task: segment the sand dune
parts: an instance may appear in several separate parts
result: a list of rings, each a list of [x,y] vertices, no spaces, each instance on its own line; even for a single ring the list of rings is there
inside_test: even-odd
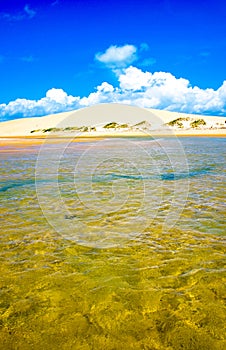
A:
[[[136,107],[118,104],[102,104],[83,109],[41,117],[28,118],[18,119],[0,123],[0,137],[30,136],[31,137],[52,135],[55,136],[70,136],[74,134],[81,136],[128,135],[137,135],[145,133],[162,134],[174,133],[177,135],[226,135],[226,117],[196,115],[174,112],[151,109],[144,109]],[[116,127],[105,128],[103,127],[112,122],[118,123]],[[203,125],[197,125],[196,121],[200,119],[204,121]],[[191,125],[192,121],[196,123],[193,128]],[[167,124],[173,121],[177,121],[172,123],[172,126]]]

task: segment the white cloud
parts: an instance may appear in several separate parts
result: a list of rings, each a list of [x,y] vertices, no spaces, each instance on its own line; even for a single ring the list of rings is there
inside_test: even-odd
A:
[[[152,78],[152,73],[148,72],[144,72],[139,69],[135,67],[130,66],[130,67],[124,70],[122,74],[120,74],[118,80],[119,78],[120,88],[123,90],[139,90],[150,85],[150,81]]]
[[[100,62],[111,68],[119,68],[128,66],[130,64],[136,60],[137,60],[137,49],[134,45],[130,45],[118,46],[114,45],[116,46],[110,46],[106,51],[102,53],[100,52],[96,54],[95,58]]]
[[[171,73],[163,72],[155,72],[143,71],[136,67],[131,66],[117,72],[119,86],[115,87],[105,81],[95,89],[95,91],[84,97],[68,95],[64,90],[53,88],[47,91],[46,96],[37,101],[24,99],[18,99],[7,104],[0,104],[0,120],[5,120],[10,117],[17,116],[24,116],[24,117],[44,115],[81,108],[101,103],[124,103],[147,108],[153,108],[190,113],[226,115],[226,81],[224,81],[220,88],[216,90],[212,89],[202,89],[196,86],[192,87],[187,79],[174,77]]]
[[[120,89],[131,96],[131,103],[138,105],[139,104],[144,107],[164,109],[175,111],[181,111],[191,113],[213,113],[222,114],[226,112],[226,81],[218,90],[210,89],[201,89],[198,87],[191,87],[189,81],[183,78],[177,78],[170,73],[162,72],[154,72],[156,73],[145,72],[135,67],[130,67],[123,70],[122,74],[119,77]]]
[[[59,89],[53,88],[49,90],[48,90],[46,94],[46,98],[57,103],[66,104],[68,101],[68,96],[66,92],[62,89]]]
[[[98,85],[97,90],[100,92],[105,92],[103,93],[112,92],[114,91],[114,87],[110,84],[106,82],[103,82],[99,87]]]
[[[6,104],[0,104],[0,120],[5,120],[9,116],[21,116],[25,117],[40,116],[49,114],[54,113],[76,109],[80,107],[79,102],[80,98],[69,95],[61,89],[57,89],[53,88],[53,89],[48,90],[45,97],[39,100],[17,99]]]
[[[222,85],[218,90],[219,91],[219,95],[220,99],[224,101],[226,104],[226,81],[224,81]]]
[[[97,91],[92,93],[87,97],[82,97],[84,98],[80,99],[79,104],[84,107],[85,106],[89,106],[100,103],[108,103],[110,99],[112,101],[110,102],[115,102],[116,94],[117,89],[114,89],[114,87],[106,82],[104,82],[99,86],[97,87]]]

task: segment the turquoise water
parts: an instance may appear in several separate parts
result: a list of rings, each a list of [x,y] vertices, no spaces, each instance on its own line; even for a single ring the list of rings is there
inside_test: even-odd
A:
[[[48,142],[42,147],[22,144],[17,149],[7,146],[1,146],[0,192],[1,247],[0,302],[0,349],[188,349],[225,349],[225,320],[225,187],[225,138],[182,138],[177,141],[171,138],[156,140],[145,138],[119,140],[115,139],[80,142]]]

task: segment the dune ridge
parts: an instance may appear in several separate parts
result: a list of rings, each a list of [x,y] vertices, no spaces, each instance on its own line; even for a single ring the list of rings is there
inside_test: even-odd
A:
[[[172,133],[178,135],[219,135],[226,136],[226,117],[197,115],[153,109],[144,109],[130,106],[114,104],[103,104],[90,107],[85,109],[61,113],[40,117],[17,119],[0,123],[0,137],[46,137],[47,135],[60,136],[66,136],[79,135],[80,137],[107,136],[113,136],[155,134],[168,134]]]

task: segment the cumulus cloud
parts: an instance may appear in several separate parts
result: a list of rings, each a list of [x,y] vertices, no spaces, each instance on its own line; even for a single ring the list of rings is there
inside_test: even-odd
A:
[[[196,86],[192,87],[189,81],[183,78],[178,78],[167,72],[154,72],[144,71],[134,66],[130,66],[121,70],[117,74],[118,86],[114,86],[106,82],[96,87],[95,91],[84,97],[68,95],[64,90],[53,88],[47,91],[46,96],[37,101],[36,100],[18,99],[7,104],[0,104],[0,120],[4,120],[21,116],[25,117],[38,116],[77,109],[101,103],[122,103],[139,106],[139,107],[163,109],[172,111],[211,115],[226,115],[226,81],[216,90],[210,88],[206,89],[202,89]]]
[[[118,79],[122,90],[139,90],[150,85],[150,81],[152,77],[152,73],[148,72],[144,72],[137,68],[131,66],[123,71],[122,75],[121,73]]]
[[[81,107],[87,107],[95,104],[104,103],[109,103],[109,101],[113,102],[117,102],[117,96],[116,91],[119,89],[116,89],[111,85],[106,82],[104,82],[99,86],[97,87],[95,92],[91,93],[88,97],[84,97],[81,99],[80,99],[79,103]]]
[[[45,97],[44,97],[39,100],[17,99],[6,104],[0,104],[0,120],[5,120],[11,117],[11,118],[19,116],[22,117],[28,117],[39,116],[71,110],[79,108],[81,106],[77,103],[81,98],[69,95],[61,89],[51,88],[53,89],[48,90]]]
[[[68,96],[66,92],[62,89],[61,89],[51,88],[53,89],[48,90],[46,94],[46,98],[57,103],[66,104],[68,101],[69,103],[68,98],[70,98],[73,96]]]
[[[218,90],[210,89],[202,89],[196,86],[192,87],[187,79],[181,78],[177,78],[170,73],[162,72],[157,72],[153,73],[149,72],[143,72],[142,70],[135,67],[129,67],[119,76],[120,90],[126,92],[126,94],[131,96],[131,102],[135,104],[139,104],[143,107],[152,107],[162,109],[192,113],[197,113],[212,114],[210,113],[223,114],[226,112],[226,100],[225,96],[226,86],[226,81]]]
[[[137,60],[137,49],[134,45],[130,45],[118,46],[114,45],[116,46],[110,46],[106,51],[102,53],[102,52],[97,53],[95,57],[97,61],[101,62],[102,63],[111,68],[119,68],[128,66],[128,65]]]

